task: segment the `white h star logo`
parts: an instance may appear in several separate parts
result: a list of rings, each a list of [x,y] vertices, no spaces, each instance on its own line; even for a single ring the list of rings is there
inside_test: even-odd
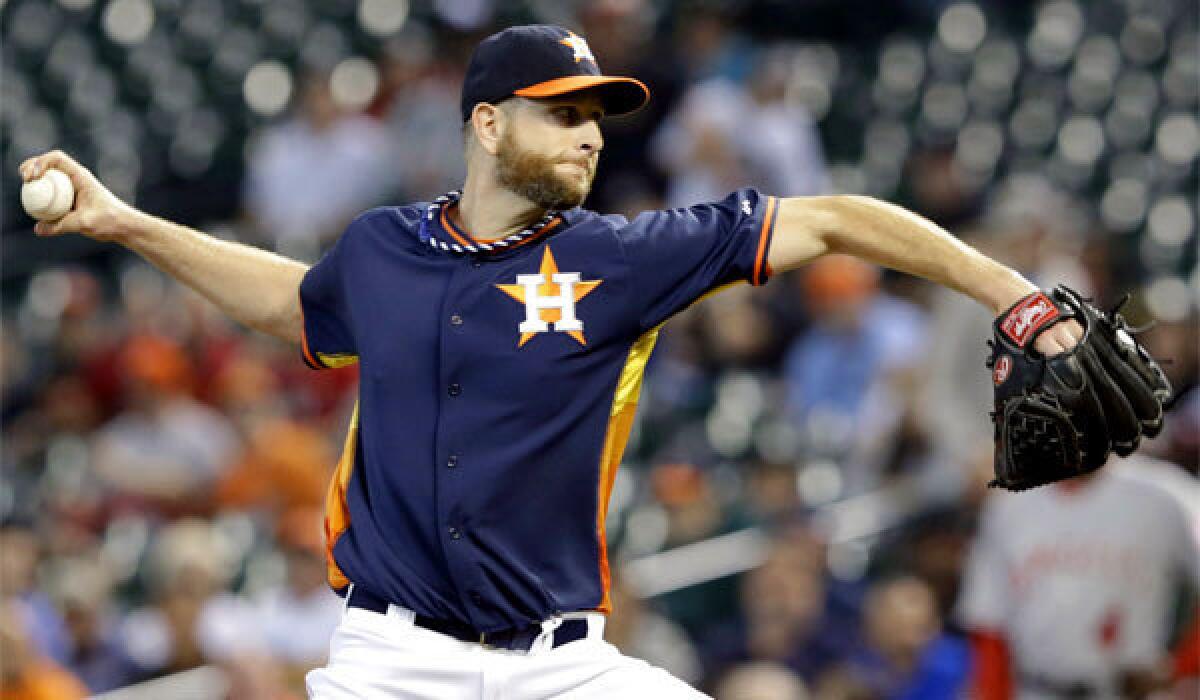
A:
[[[582,346],[587,344],[583,331],[583,323],[576,317],[576,304],[601,284],[601,280],[582,281],[579,272],[560,272],[548,245],[544,251],[539,271],[535,274],[517,274],[515,284],[499,284],[495,286],[516,301],[525,304],[525,320],[518,324],[519,339],[518,348],[522,347],[538,333],[548,332],[552,323],[554,331],[565,332]]]
[[[521,333],[547,332],[550,325],[539,316],[542,309],[560,309],[560,319],[553,322],[554,330],[562,332],[583,331],[583,324],[575,317],[575,305],[574,286],[581,281],[580,273],[569,273],[552,273],[551,281],[560,288],[557,296],[541,296],[538,287],[547,283],[546,276],[540,273],[517,275],[517,284],[523,287],[525,291],[524,297],[526,313],[526,319],[519,324],[518,329]]]

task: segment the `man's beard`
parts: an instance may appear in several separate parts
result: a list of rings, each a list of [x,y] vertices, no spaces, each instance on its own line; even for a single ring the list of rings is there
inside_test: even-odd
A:
[[[564,210],[573,208],[582,204],[590,189],[594,173],[589,163],[586,181],[576,177],[564,177],[556,173],[555,168],[561,162],[533,152],[521,150],[510,131],[499,140],[497,155],[497,181],[505,188],[533,202],[543,209]]]

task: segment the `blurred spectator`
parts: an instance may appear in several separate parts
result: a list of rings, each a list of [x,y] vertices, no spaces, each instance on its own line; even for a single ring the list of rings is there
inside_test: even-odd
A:
[[[74,700],[88,697],[87,688],[59,665],[41,655],[28,637],[29,628],[19,612],[15,610],[8,599],[0,599],[0,668],[0,696],[7,700]]]
[[[1200,618],[1188,625],[1192,629],[1180,646],[1180,656],[1172,660],[1167,649],[1174,603],[1181,580],[1196,588],[1200,583],[1200,545],[1195,537],[1200,523],[1191,505],[1200,502],[1200,487],[1170,466],[1142,457],[1131,457],[1076,479],[1020,494],[996,493],[987,504],[979,536],[973,549],[959,609],[963,622],[973,632],[976,657],[974,684],[980,698],[1068,696],[1140,697],[1170,685],[1175,676],[1200,673]]]
[[[268,365],[255,355],[244,353],[227,362],[213,382],[216,401],[223,414],[231,418],[243,438],[244,450],[231,464],[215,488],[218,505],[228,508],[266,510],[278,514],[290,509],[319,507],[323,502],[329,476],[336,462],[336,457],[326,436],[309,424],[290,418],[280,395],[278,378]]]
[[[1158,453],[1179,466],[1194,477],[1200,477],[1200,392],[1194,388],[1189,392],[1182,395],[1176,402],[1173,409],[1168,415],[1164,435],[1149,448],[1156,449]]]
[[[31,371],[31,358],[15,329],[9,328],[11,324],[0,322],[0,418],[6,428],[10,421],[26,407],[32,396],[35,377]]]
[[[982,197],[981,183],[972,177],[956,162],[954,149],[936,144],[927,148],[914,151],[905,164],[904,175],[901,180],[901,199],[907,200],[912,210],[918,212],[947,229],[952,230],[964,224],[979,212]]]
[[[668,206],[678,207],[719,199],[732,190],[747,184],[781,197],[822,193],[827,187],[823,153],[814,123],[804,107],[787,98],[787,82],[793,53],[783,47],[763,51],[756,60],[756,70],[748,87],[733,81],[713,80],[692,86],[656,135],[652,146],[656,160],[670,176],[666,199]]]
[[[799,514],[804,506],[800,500],[796,467],[789,463],[780,463],[760,460],[748,465],[746,496],[748,509],[756,521],[761,524],[772,525],[779,524]]]
[[[201,627],[201,618],[207,605],[223,603],[216,596],[232,579],[235,560],[229,546],[206,521],[190,518],[174,522],[160,531],[148,554],[147,582],[149,603],[131,612],[123,624],[122,637],[126,652],[144,678],[150,678],[199,666],[211,659],[205,652],[216,652],[219,659],[236,650],[255,647],[249,640],[257,639],[258,630],[243,624],[250,617],[243,617],[235,625],[237,646],[226,644],[233,639],[221,635],[212,612],[208,613],[209,624]]]
[[[654,467],[651,473],[652,488],[656,499],[666,517],[666,530],[661,549],[670,549],[736,531],[750,524],[739,510],[725,508],[706,473],[691,463],[664,463]],[[672,618],[695,636],[720,621],[711,614],[715,610],[731,610],[736,599],[735,582],[727,577],[681,589],[661,596],[659,602]]]
[[[816,678],[836,659],[848,651],[851,639],[844,624],[829,617],[828,595],[824,570],[825,548],[806,530],[794,528],[775,539],[763,564],[742,576],[738,618],[707,636],[705,670],[711,674],[720,674],[737,664],[748,661],[767,661],[780,663],[810,681]]]
[[[964,565],[977,524],[977,512],[968,501],[937,505],[921,511],[904,523],[889,537],[885,537],[880,546],[881,558],[891,561],[888,570],[908,571],[928,585],[935,598],[938,617],[943,620],[950,620],[959,592]],[[992,478],[992,447],[990,442],[987,446],[986,479]]]
[[[321,511],[316,508],[298,508],[289,512],[280,520],[278,541],[286,560],[286,578],[279,585],[259,592],[252,602],[270,656],[280,662],[291,687],[303,690],[305,672],[326,663],[331,637],[341,618],[344,602],[330,590],[326,582],[325,555]]]
[[[223,700],[302,700],[304,693],[295,691],[286,685],[284,672],[277,660],[270,656],[252,652],[248,652],[222,660],[221,667],[226,673],[229,685]]]
[[[136,668],[125,655],[120,638],[120,618],[115,605],[112,578],[103,561],[96,557],[89,560],[78,558],[60,563],[55,574],[57,602],[63,611],[69,633],[69,651],[67,667],[82,680],[94,694],[122,687],[136,678]]]
[[[195,512],[208,506],[216,480],[231,461],[238,448],[238,437],[226,418],[187,395],[193,381],[192,363],[179,346],[166,338],[144,335],[130,339],[122,354],[121,361],[126,384],[126,409],[97,432],[94,442],[94,469],[109,489],[119,496],[143,507],[150,506],[166,512]]]
[[[743,86],[730,82],[711,82],[692,87],[685,94],[675,112],[668,116],[651,145],[657,163],[669,176],[665,202],[670,207],[688,206],[701,202],[717,200],[726,193],[747,184],[763,185],[749,181],[732,135],[740,126],[742,110],[748,100]]]
[[[842,495],[855,495],[880,484],[888,446],[903,417],[905,392],[896,383],[920,364],[927,343],[925,315],[913,304],[887,295],[879,289],[879,270],[848,255],[830,255],[815,261],[799,278],[802,297],[812,316],[812,325],[797,337],[786,357],[787,405],[808,450],[843,461]]]
[[[652,96],[650,102],[638,112],[607,120],[604,126],[605,143],[602,160],[586,206],[595,210],[619,213],[630,219],[642,211],[662,208],[660,197],[666,185],[666,177],[649,153],[651,139],[683,91],[686,71],[676,46],[668,41],[662,41],[652,33],[659,18],[659,8],[647,0],[596,0],[585,4],[579,10],[579,19],[585,36],[599,64],[607,74],[634,76],[647,86]]]
[[[64,621],[50,598],[39,586],[38,574],[44,545],[30,525],[15,519],[0,522],[0,595],[6,615],[16,616],[22,641],[31,647],[31,653],[62,663],[68,656],[68,638]]]
[[[941,633],[941,624],[932,590],[920,580],[913,577],[900,577],[876,583],[869,591],[864,607],[862,628],[865,645],[857,648],[834,669],[823,676],[816,686],[819,697],[837,698],[854,697],[923,700],[960,698],[968,675],[969,651],[965,640]]]
[[[706,364],[727,368],[767,367],[781,353],[780,346],[787,342],[781,336],[763,303],[763,297],[748,285],[735,285],[707,299],[705,304],[691,307],[685,313],[693,316],[704,347]]]
[[[809,694],[802,679],[786,667],[776,663],[766,662],[753,662],[736,666],[726,674],[717,686],[715,694],[716,700],[808,700]]]
[[[439,56],[427,32],[410,26],[387,45],[382,65],[390,99],[384,107],[384,122],[394,147],[395,160],[390,164],[398,181],[397,200],[402,201],[427,201],[447,191],[461,187],[465,178],[464,144],[459,101],[463,67],[456,56]]]
[[[1168,412],[1163,435],[1150,443],[1148,450],[1185,470],[1194,476],[1200,476],[1200,366],[1200,352],[1197,352],[1196,338],[1200,336],[1200,316],[1194,306],[1183,320],[1170,322],[1158,321],[1138,338],[1156,358],[1165,358],[1161,364],[1176,393],[1176,398],[1172,409]]]
[[[700,663],[694,647],[683,629],[669,618],[655,611],[629,589],[628,583],[618,575],[611,590],[612,611],[605,625],[605,638],[625,654],[648,662],[693,685],[699,683],[702,677]]]
[[[346,113],[333,96],[329,74],[309,74],[300,81],[298,113],[292,119],[263,131],[248,157],[245,199],[246,211],[278,250],[303,259],[315,260],[321,244],[333,240],[356,214],[380,202],[392,191],[397,163],[385,129],[369,117]]]
[[[731,4],[716,0],[687,0],[680,4],[675,14],[676,26],[675,43],[679,48],[688,80],[693,83],[698,83],[711,79],[721,79],[736,83],[743,83],[752,74],[751,49],[749,42],[739,33]]]

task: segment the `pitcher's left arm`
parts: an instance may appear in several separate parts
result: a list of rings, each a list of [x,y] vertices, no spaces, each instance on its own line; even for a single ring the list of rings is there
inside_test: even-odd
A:
[[[885,267],[915,275],[970,296],[999,315],[1023,297],[1037,291],[1035,286],[1015,271],[989,258],[956,238],[934,223],[909,210],[871,197],[852,195],[781,198],[767,259],[771,270],[777,273],[796,268],[825,254],[836,253],[848,254]],[[1038,337],[1036,348],[1049,356],[1073,347],[1082,335],[1082,328],[1072,321],[1056,324]]]

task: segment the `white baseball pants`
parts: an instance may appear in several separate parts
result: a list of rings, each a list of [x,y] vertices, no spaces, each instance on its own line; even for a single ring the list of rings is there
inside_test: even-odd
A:
[[[551,649],[548,637],[538,639],[529,652],[502,650],[465,642],[412,624],[413,612],[391,605],[386,615],[348,606],[332,638],[328,665],[306,674],[307,691],[313,700],[545,700],[635,700],[642,697],[654,700],[701,700],[709,698],[663,670],[622,654],[603,639],[604,615],[588,613],[588,637]]]

